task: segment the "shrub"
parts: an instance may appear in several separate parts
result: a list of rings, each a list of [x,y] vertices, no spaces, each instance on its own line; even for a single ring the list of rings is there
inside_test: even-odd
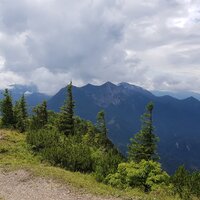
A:
[[[72,171],[88,172],[92,171],[92,165],[91,152],[89,146],[81,142],[79,143],[75,141],[77,140],[73,137],[72,137],[70,138],[69,138],[64,142],[63,149],[64,150],[63,155],[61,162],[63,167]]]
[[[199,172],[195,172],[191,173],[190,172],[186,170],[184,166],[180,166],[175,173],[171,178],[171,183],[172,183],[174,187],[173,188],[174,192],[178,194],[179,195],[181,199],[183,199],[187,200],[192,199],[192,195],[193,195],[199,198],[200,196],[200,174]]]
[[[27,134],[27,138],[26,136],[27,142],[27,143],[31,145],[31,147],[34,151],[39,152],[45,149],[45,148],[49,148],[57,146],[59,142],[60,137],[60,133],[54,128],[55,129],[48,129],[30,130]]]
[[[105,177],[109,174],[112,174],[116,172],[117,170],[118,164],[123,161],[122,158],[119,153],[117,153],[114,149],[106,150],[106,151],[102,149],[97,149],[97,150],[93,152],[92,156],[93,164],[93,168],[94,174],[96,178],[97,181],[104,181]]]
[[[90,149],[87,144],[86,146],[84,143],[78,142],[75,136],[73,136],[66,138],[65,139],[65,135],[60,142],[60,143],[55,146],[53,145],[47,147],[43,150],[42,154],[44,158],[54,165],[58,165],[62,167],[71,171],[89,172],[92,170],[92,166],[91,153]]]
[[[138,187],[142,188],[145,192],[147,192],[158,187],[163,184],[163,185],[167,184],[169,180],[169,176],[166,172],[161,169],[161,167],[160,163],[153,161],[147,161],[143,160],[139,163],[133,162],[127,163],[123,163],[119,164],[117,172],[115,174],[111,174],[107,176],[106,181],[109,184],[115,187],[124,188],[129,188],[127,187],[133,188]]]
[[[196,196],[196,197],[200,199],[200,172],[193,172],[191,176],[192,190],[192,194]]]

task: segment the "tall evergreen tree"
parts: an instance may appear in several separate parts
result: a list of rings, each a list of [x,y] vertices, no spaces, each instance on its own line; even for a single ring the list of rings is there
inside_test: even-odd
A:
[[[59,117],[59,121],[58,125],[59,131],[63,132],[66,136],[70,135],[74,135],[74,106],[75,106],[72,93],[72,83],[71,81],[67,88],[68,96],[67,94],[67,99],[64,103],[64,104],[61,108],[60,116]]]
[[[15,123],[16,123],[15,125],[17,129],[21,132],[24,132],[26,130],[27,124],[27,116],[28,118],[27,107],[26,102],[24,94],[23,94],[21,98],[16,103],[13,110],[14,110]]]
[[[7,128],[13,127],[15,123],[14,117],[13,110],[12,98],[8,90],[9,89],[5,89],[4,94],[3,93],[4,97],[2,100],[0,105],[2,118],[2,127]]]
[[[47,103],[46,101],[43,101],[43,103],[39,105],[36,106],[33,110],[34,114],[32,118],[32,129],[40,129],[44,127],[48,122],[48,118]]]
[[[25,119],[28,117],[27,109],[27,105],[25,97],[25,95],[23,94],[20,100],[20,105],[22,114],[22,118]]]
[[[113,149],[113,147],[116,151],[117,153],[117,149],[115,149],[113,143],[109,140],[108,135],[107,126],[106,128],[105,114],[103,110],[99,112],[98,112],[97,116],[97,120],[96,127],[98,133],[100,133],[96,135],[98,142],[100,146],[104,146],[106,150]]]
[[[107,131],[105,119],[105,114],[103,110],[99,112],[98,111],[97,118],[97,125],[96,123],[97,130],[105,136],[107,136]]]
[[[152,102],[150,102],[146,107],[146,114],[145,112],[142,116],[142,127],[140,131],[131,139],[131,143],[128,147],[129,151],[128,152],[128,156],[129,160],[137,162],[140,162],[142,159],[147,160],[157,160],[158,158],[157,151],[156,153],[158,139],[153,132],[154,130],[152,118],[152,114],[154,106]]]

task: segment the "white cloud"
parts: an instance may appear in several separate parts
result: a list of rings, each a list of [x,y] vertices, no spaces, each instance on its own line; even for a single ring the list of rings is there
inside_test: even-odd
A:
[[[122,82],[126,81],[132,83],[138,84],[150,89],[166,89],[174,90],[181,89],[194,90],[194,85],[196,90],[200,91],[200,82],[197,75],[200,68],[199,64],[200,60],[199,56],[200,50],[200,2],[197,0],[146,0],[142,1],[134,0],[72,0],[62,0],[58,1],[54,0],[33,1],[29,0],[2,0],[0,4],[0,70],[1,78],[0,87],[4,87],[8,84],[13,81],[17,83],[28,83],[32,82],[36,84],[42,92],[50,93],[54,93],[61,87],[65,85],[72,79],[76,85],[81,85],[87,83],[101,83],[105,81]],[[195,83],[191,83],[192,78]]]

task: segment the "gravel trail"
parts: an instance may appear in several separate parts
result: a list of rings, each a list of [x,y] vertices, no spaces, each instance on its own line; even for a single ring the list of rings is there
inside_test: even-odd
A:
[[[47,180],[42,178],[34,177],[28,172],[24,170],[17,170],[19,171],[11,172],[6,172],[0,171],[0,197],[2,197],[6,200],[121,200],[117,198],[109,198],[97,197],[92,195],[86,194],[82,194],[73,189],[70,189],[70,186],[59,184],[52,180]]]

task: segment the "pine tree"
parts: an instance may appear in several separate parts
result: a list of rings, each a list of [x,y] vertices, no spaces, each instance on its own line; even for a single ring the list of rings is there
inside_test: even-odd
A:
[[[48,122],[48,118],[47,103],[46,101],[43,101],[43,103],[39,105],[36,106],[33,110],[34,114],[32,118],[32,129],[40,129],[44,127]]]
[[[1,106],[0,107],[1,107],[2,123],[2,127],[7,128],[13,127],[15,123],[14,117],[13,110],[12,98],[8,90],[9,89],[5,89],[4,93],[4,97],[1,102]]]
[[[144,159],[145,160],[154,160],[154,161],[158,159],[157,152],[156,153],[158,139],[153,132],[154,130],[152,119],[152,113],[154,106],[152,102],[150,102],[146,107],[146,113],[143,114],[142,119],[142,127],[140,131],[131,139],[131,143],[128,147],[129,151],[128,152],[128,156],[129,160],[137,162],[139,162]]]
[[[72,83],[71,81],[67,88],[68,93],[67,100],[63,103],[65,104],[61,107],[61,111],[60,113],[58,127],[59,131],[63,132],[66,136],[70,135],[74,135],[74,106],[75,106],[72,93]]]
[[[16,125],[15,125],[17,129],[21,132],[24,132],[26,130],[27,122],[27,118],[28,116],[26,102],[25,97],[23,94],[19,101],[17,101],[15,105],[13,111],[14,109],[14,113],[15,121]]]

